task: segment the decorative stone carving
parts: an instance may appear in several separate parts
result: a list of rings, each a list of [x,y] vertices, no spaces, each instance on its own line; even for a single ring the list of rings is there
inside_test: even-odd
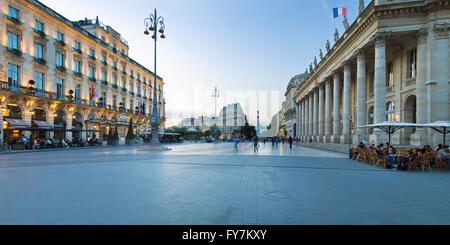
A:
[[[348,20],[346,16],[347,15],[344,15],[343,24],[345,31],[349,28],[349,25]]]
[[[314,58],[314,67],[315,69],[318,65],[316,55]]]
[[[439,23],[434,25],[434,32],[436,36],[436,39],[444,39],[448,38],[448,35],[449,25],[445,23]]]
[[[335,28],[334,39],[334,40],[336,43],[339,39],[339,33],[337,28]]]
[[[364,0],[359,0],[359,15],[361,15],[365,8]]]
[[[330,50],[330,44],[329,40],[327,40],[326,44],[326,48],[327,54]]]
[[[323,58],[323,53],[321,48],[320,50],[320,54],[319,55],[321,61]]]
[[[392,33],[388,32],[378,32],[372,36],[370,41],[375,43],[375,47],[382,45],[385,45],[386,40],[390,35]]]
[[[428,30],[424,28],[419,30],[418,30],[416,34],[415,35],[415,36],[417,39],[418,44],[424,44],[427,40]]]

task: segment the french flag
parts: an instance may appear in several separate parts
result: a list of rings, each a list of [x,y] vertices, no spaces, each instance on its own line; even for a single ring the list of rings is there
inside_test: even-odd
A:
[[[337,18],[339,16],[345,16],[347,13],[347,8],[333,8],[334,18]]]

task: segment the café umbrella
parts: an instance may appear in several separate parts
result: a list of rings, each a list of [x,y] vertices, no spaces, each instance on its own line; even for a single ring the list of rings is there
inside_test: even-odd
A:
[[[368,125],[360,126],[357,128],[377,128],[388,134],[389,138],[388,142],[391,143],[391,135],[398,131],[399,130],[406,127],[416,127],[419,125],[414,123],[409,123],[390,121],[385,121],[385,122]]]
[[[435,121],[437,122],[426,124],[418,124],[417,127],[427,128],[431,128],[436,131],[442,134],[443,134],[443,145],[446,145],[446,134],[448,134],[450,127],[450,121]]]

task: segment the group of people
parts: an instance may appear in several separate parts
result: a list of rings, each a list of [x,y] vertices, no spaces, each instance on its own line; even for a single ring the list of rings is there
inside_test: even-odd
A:
[[[436,161],[440,161],[445,162],[448,166],[450,165],[449,150],[449,146],[440,144],[434,149],[431,146],[427,145],[420,149],[418,148],[398,149],[394,147],[388,143],[384,144],[380,144],[377,146],[368,144],[366,140],[358,144],[356,148],[352,148],[350,152],[350,158],[357,159],[361,151],[358,151],[358,149],[368,149],[369,155],[374,153],[379,156],[381,160],[388,161],[389,163],[389,168],[396,168],[400,170],[408,170],[408,163],[411,163],[422,157],[427,153],[431,153],[432,157],[429,163],[431,168],[433,168]]]
[[[53,137],[49,138],[37,137],[36,138],[32,136],[28,137],[27,138],[24,134],[19,140],[20,143],[20,141],[24,144],[24,148],[26,149],[30,149],[34,150],[44,148],[54,148],[58,145],[60,145],[64,147],[68,147],[68,143],[63,139],[59,140],[54,139]],[[13,145],[17,143],[18,142],[12,142]]]
[[[271,137],[272,147],[278,147],[280,140],[283,145],[284,145],[286,140],[286,137]],[[292,149],[292,144],[293,146],[294,141],[298,142],[298,140],[296,137],[295,139],[290,136],[287,138],[288,144],[289,142],[290,149]]]

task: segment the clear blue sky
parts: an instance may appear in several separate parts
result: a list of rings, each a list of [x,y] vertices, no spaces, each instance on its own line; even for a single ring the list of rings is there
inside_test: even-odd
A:
[[[71,20],[99,17],[102,22],[114,28],[129,42],[130,48],[129,56],[153,71],[153,43],[150,37],[143,34],[144,28],[143,21],[154,8],[165,18],[167,39],[158,41],[158,57],[157,72],[165,81],[166,112],[169,125],[177,123],[184,117],[214,114],[214,101],[212,97],[214,86],[218,86],[223,95],[218,103],[218,113],[221,106],[234,100],[224,94],[236,91],[247,93],[264,91],[268,93],[279,92],[282,101],[285,89],[291,77],[304,71],[319,53],[319,47],[325,52],[325,43],[328,38],[333,46],[333,30],[332,7],[347,7],[350,26],[358,14],[358,0],[196,0],[76,0],[40,0],[45,4],[64,16]],[[269,107],[260,103],[261,125],[269,125],[271,116],[280,108],[279,101],[271,100]],[[256,124],[256,104],[250,100],[249,105],[244,105],[245,101],[237,100],[242,104],[248,115],[250,123]],[[343,33],[342,17],[335,19],[340,35]],[[259,101],[267,101],[268,97],[261,97]]]

